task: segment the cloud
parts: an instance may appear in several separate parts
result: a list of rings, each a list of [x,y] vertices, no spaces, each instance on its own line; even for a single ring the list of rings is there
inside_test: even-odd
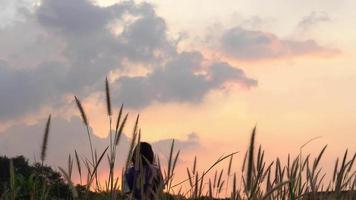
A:
[[[294,40],[282,39],[275,35],[274,34],[261,31],[252,30],[248,30],[238,26],[232,28],[225,31],[221,38],[220,43],[220,47],[223,52],[230,56],[243,60],[250,60],[271,59],[284,57],[291,56],[297,56],[313,54],[328,55],[337,53],[338,51],[334,49],[330,49],[325,47],[320,46],[316,41],[312,40],[308,40],[300,41]]]
[[[73,117],[68,121],[62,118],[52,118],[48,143],[47,158],[47,163],[48,163],[54,166],[64,166],[69,154],[73,154],[75,149],[79,153],[89,158],[90,152],[89,144],[86,131],[83,126],[81,120],[77,117]],[[20,124],[12,127],[4,132],[0,133],[0,150],[3,155],[13,156],[18,155],[23,155],[32,160],[33,160],[35,156],[38,162],[40,158],[39,155],[40,155],[42,139],[45,125],[45,120],[33,125]],[[92,134],[92,141],[98,152],[102,151],[107,145],[107,139],[102,139]],[[123,149],[127,149],[127,138],[123,136]]]
[[[150,73],[146,76],[140,77],[120,77],[118,81],[114,83],[113,88],[119,88],[120,97],[133,106],[148,106],[152,101],[167,102],[171,101],[182,102],[198,102],[211,90],[218,88],[227,82],[234,82],[249,86],[255,85],[255,80],[248,78],[241,69],[215,60],[205,71],[205,75],[196,75],[196,69],[202,67],[201,63],[205,58],[198,52],[178,52],[175,41],[171,40],[167,33],[168,28],[164,19],[158,16],[151,4],[128,1],[117,3],[107,7],[101,7],[88,0],[44,0],[37,7],[21,6],[17,10],[26,16],[22,21],[15,20],[0,30],[0,83],[0,93],[2,97],[0,101],[0,121],[4,121],[18,118],[24,115],[33,113],[46,106],[59,108],[66,103],[62,97],[75,94],[84,97],[88,96],[99,89],[105,77],[113,70],[120,71],[135,68],[135,64],[143,64]],[[115,27],[122,31],[114,31]]]
[[[50,105],[61,100],[56,99],[58,94],[62,94],[67,91],[65,87],[61,87],[59,86],[65,84],[66,76],[66,71],[61,63],[53,62],[43,63],[35,69],[24,69],[18,70],[10,67],[5,61],[0,62],[0,92],[1,96],[0,101],[0,121],[8,118],[15,117],[21,113],[26,113],[36,111],[45,103]]]
[[[140,18],[125,28],[121,36],[120,41],[122,45],[126,51],[126,56],[130,59],[136,61],[154,61],[153,58],[158,60],[156,61],[161,61],[165,57],[170,57],[176,55],[176,48],[173,42],[169,40],[166,33],[167,27],[164,19],[156,16],[152,10],[150,14],[146,14],[145,17]]]
[[[184,160],[188,157],[191,159],[192,157],[191,152],[200,149],[204,149],[204,148],[201,143],[200,139],[197,133],[193,132],[186,136],[186,139],[177,139],[173,138],[160,140],[153,143],[153,147],[160,159],[162,166],[166,165],[169,159],[171,147],[173,141],[174,139],[174,144],[173,155],[174,157],[179,150],[180,152],[177,164],[178,165],[182,163],[186,163],[188,161]]]
[[[66,165],[69,153],[73,156],[75,150],[82,156],[90,158],[90,149],[86,131],[81,120],[77,117],[73,117],[69,120],[58,117],[54,118],[52,118],[48,143],[46,163],[56,167]],[[46,121],[42,120],[41,122],[33,125],[20,124],[12,127],[4,132],[0,132],[0,151],[2,155],[12,156],[23,155],[33,161],[35,157],[38,162],[40,158],[41,144]],[[183,152],[201,147],[200,140],[197,134],[191,132],[185,140],[175,139],[175,150],[179,149]],[[131,139],[124,134],[122,136],[117,150],[119,153],[117,157],[117,162],[120,166],[125,163]],[[151,143],[156,153],[162,156],[166,156],[169,154],[170,144],[174,138],[155,141]],[[109,137],[105,138],[100,138],[93,134],[92,139],[93,144],[98,153],[102,152],[109,144]]]
[[[318,25],[319,23],[326,22],[330,21],[331,19],[327,13],[325,12],[317,12],[313,11],[310,15],[303,17],[303,19],[298,23],[297,28],[298,30],[299,28],[300,32],[307,31],[312,28]]]
[[[36,12],[36,14],[40,23],[47,27],[49,27],[67,34],[75,33],[88,34],[104,29],[108,22],[112,19],[111,12],[107,12],[105,8],[103,8],[96,6],[89,1],[79,0],[63,0],[59,1],[51,0],[44,0],[41,5]],[[117,8],[115,11],[119,11]]]
[[[181,140],[172,138],[170,139],[165,139],[157,141],[156,140],[153,144],[158,151],[164,154],[165,154],[166,157],[168,153],[169,154],[173,139],[174,141],[174,148],[177,150],[186,151],[199,148],[201,147],[200,139],[197,133],[193,132],[189,134],[188,134],[186,139]]]
[[[26,14],[26,12],[31,5],[33,0],[18,0],[14,1],[0,0],[0,11],[1,9],[0,16],[0,21],[1,21],[0,25],[0,29],[1,29],[15,22],[22,21]]]
[[[207,93],[213,89],[217,89],[228,82],[234,82],[246,87],[253,87],[257,85],[257,81],[247,77],[243,71],[226,63],[219,62],[215,62],[207,66],[202,73],[197,73],[195,72],[202,69],[203,56],[198,52],[182,52],[164,66],[156,69],[146,76],[132,77],[122,77],[117,80],[117,84],[116,93],[119,94],[116,101],[122,101],[129,106],[140,107],[146,106],[155,101],[160,102],[188,102],[197,103],[201,101]]]

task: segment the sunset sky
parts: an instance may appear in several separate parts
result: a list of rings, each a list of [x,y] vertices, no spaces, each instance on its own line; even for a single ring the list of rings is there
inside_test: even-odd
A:
[[[153,143],[157,153],[166,157],[169,143],[173,137],[183,153],[178,165],[182,169],[191,164],[196,154],[202,169],[221,155],[237,151],[241,152],[236,158],[236,163],[241,162],[253,127],[257,125],[257,142],[263,145],[269,160],[278,156],[285,159],[288,153],[297,155],[300,146],[312,138],[321,136],[302,150],[315,154],[327,143],[328,147],[322,164],[331,163],[347,149],[353,153],[356,149],[355,137],[356,133],[356,4],[354,0],[272,0],[268,1],[254,0],[166,0],[162,1],[74,0],[0,0],[0,153],[10,155],[24,154],[31,159],[38,158],[40,145],[46,118],[51,113],[53,117],[49,146],[48,162],[53,165],[65,165],[67,155],[77,149],[83,153],[88,152],[87,139],[72,96],[77,95],[82,100],[100,148],[104,147],[109,130],[105,104],[104,85],[105,76],[109,77],[116,114],[122,102],[130,114],[129,123],[124,132],[130,139],[134,118],[139,112],[143,140]]]

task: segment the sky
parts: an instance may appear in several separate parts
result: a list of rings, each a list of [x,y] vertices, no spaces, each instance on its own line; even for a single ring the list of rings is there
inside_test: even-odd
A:
[[[88,152],[86,135],[72,96],[77,95],[83,102],[99,149],[105,146],[109,130],[105,104],[104,81],[108,76],[116,115],[122,102],[129,113],[129,121],[122,144],[123,150],[127,147],[135,117],[139,113],[143,140],[151,142],[157,153],[166,158],[171,139],[175,139],[182,152],[178,165],[183,170],[192,163],[194,156],[198,157],[198,166],[202,169],[212,163],[221,155],[236,151],[245,152],[252,128],[257,125],[257,143],[263,145],[269,160],[277,157],[286,158],[289,153],[297,156],[300,146],[311,138],[321,137],[302,149],[315,155],[328,143],[327,155],[321,163],[327,167],[347,150],[355,153],[356,94],[353,89],[356,84],[356,17],[354,0],[275,0],[271,1],[245,0],[118,1],[114,0],[42,0],[0,0],[0,61],[0,152],[9,155],[23,154],[32,159],[38,158],[40,145],[46,118],[51,112],[53,121],[49,143],[48,162],[55,166],[66,165],[67,155],[76,149],[84,154]],[[243,160],[243,153],[236,156],[236,165]]]

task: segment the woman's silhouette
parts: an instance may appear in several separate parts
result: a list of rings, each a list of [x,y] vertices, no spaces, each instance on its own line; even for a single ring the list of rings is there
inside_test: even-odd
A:
[[[135,199],[142,200],[140,199],[151,200],[156,199],[157,195],[158,195],[163,191],[164,183],[160,169],[154,162],[154,154],[152,148],[150,144],[146,142],[140,142],[135,148],[133,152],[131,160],[132,164],[126,171],[124,177],[124,189],[126,193],[132,194]]]

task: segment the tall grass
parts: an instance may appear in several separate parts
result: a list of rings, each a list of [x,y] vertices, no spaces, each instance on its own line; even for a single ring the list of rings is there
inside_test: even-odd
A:
[[[356,154],[351,155],[347,149],[342,157],[336,159],[330,180],[326,180],[326,173],[320,165],[328,146],[326,144],[315,158],[310,153],[302,157],[302,148],[316,138],[314,138],[301,146],[299,155],[294,158],[289,154],[285,165],[278,157],[272,161],[265,161],[265,150],[260,146],[256,146],[256,126],[252,130],[249,147],[244,157],[240,158],[238,152],[222,155],[213,163],[202,170],[198,170],[197,157],[194,157],[191,167],[186,167],[187,178],[177,177],[176,169],[181,151],[175,149],[175,140],[172,141],[166,165],[162,165],[158,156],[156,158],[156,163],[162,172],[164,181],[159,192],[155,195],[156,199],[217,199],[222,198],[234,200],[280,200],[289,199],[293,200],[300,199],[356,199],[356,171],[354,166]],[[112,107],[110,89],[108,79],[105,79],[105,89],[110,140],[108,145],[102,152],[98,153],[92,141],[91,129],[83,106],[78,98],[74,96],[75,101],[83,122],[89,142],[90,156],[81,155],[75,149],[74,156],[68,155],[68,166],[66,171],[63,167],[58,168],[71,189],[72,199],[94,199],[93,192],[97,198],[112,200],[126,198],[133,198],[132,193],[124,194],[125,189],[123,182],[124,172],[129,167],[132,156],[137,156],[139,151],[134,155],[134,148],[141,140],[141,130],[139,124],[140,114],[136,117],[126,159],[123,169],[119,169],[116,163],[117,151],[128,120],[128,113],[124,114],[124,105],[119,108],[114,130],[112,127],[112,118],[114,107]],[[10,163],[10,180],[8,192],[1,196],[5,199],[16,199],[17,186],[14,166]],[[50,115],[46,124],[41,151],[41,163],[45,161],[51,118]],[[97,171],[107,157],[108,167],[108,176],[106,180],[99,180]],[[76,166],[76,170],[80,180],[76,186],[72,179],[74,162]],[[134,185],[138,186],[142,191],[144,180],[143,175],[140,175]],[[233,169],[233,161],[242,163],[240,169]],[[134,167],[142,171],[142,163],[138,162]],[[228,159],[228,164],[226,168],[221,166]],[[51,199],[47,195],[42,195],[43,199]],[[84,193],[77,190],[84,187]],[[122,173],[117,174],[113,172],[121,170]],[[105,181],[104,187],[100,184]]]
[[[46,153],[48,141],[49,132],[51,120],[51,115],[49,115],[46,125],[44,134],[43,139],[41,150],[41,159],[42,165],[43,165],[46,155]]]

